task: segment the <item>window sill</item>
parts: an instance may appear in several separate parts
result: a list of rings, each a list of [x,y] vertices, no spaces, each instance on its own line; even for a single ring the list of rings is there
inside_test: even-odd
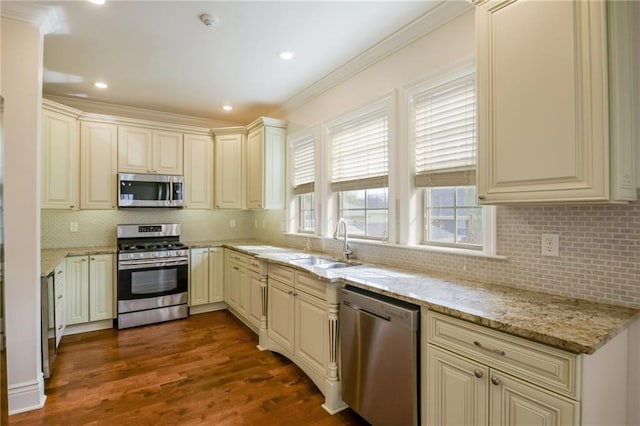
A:
[[[505,260],[509,257],[502,255],[490,254],[477,250],[449,247],[420,245],[412,245],[392,244],[385,241],[353,238],[349,238],[349,243],[382,247],[387,247],[410,250],[429,252],[458,255],[477,257],[501,260]],[[300,233],[285,233],[284,235],[288,236],[301,237],[321,240],[326,238],[315,235]],[[332,238],[326,237],[328,239]]]

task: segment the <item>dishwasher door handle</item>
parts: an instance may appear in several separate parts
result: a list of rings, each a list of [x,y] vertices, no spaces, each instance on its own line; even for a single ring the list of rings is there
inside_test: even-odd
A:
[[[391,321],[391,317],[378,314],[367,310],[356,306],[351,306],[351,308],[359,312],[361,312],[382,320],[389,322]]]

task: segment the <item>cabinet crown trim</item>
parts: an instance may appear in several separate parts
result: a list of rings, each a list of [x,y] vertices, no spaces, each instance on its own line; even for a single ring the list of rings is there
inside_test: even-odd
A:
[[[246,127],[249,132],[261,126],[267,126],[278,127],[286,130],[288,122],[277,119],[265,117],[260,117],[248,125]]]

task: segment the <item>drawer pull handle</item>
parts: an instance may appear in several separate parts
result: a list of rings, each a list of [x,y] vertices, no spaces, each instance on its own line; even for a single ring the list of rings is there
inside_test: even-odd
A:
[[[63,295],[60,295],[56,298],[58,299],[62,299]]]
[[[236,266],[234,266],[233,269],[235,270],[239,270],[240,268]]]
[[[484,377],[483,376],[483,373],[479,370],[475,370],[474,373],[475,377],[480,378]]]
[[[506,352],[502,350],[496,349],[492,349],[484,347],[480,342],[476,341],[474,341],[473,344],[479,348],[497,355],[502,356],[506,356]]]
[[[491,382],[495,385],[499,385],[501,383],[500,379],[496,377],[492,377]]]

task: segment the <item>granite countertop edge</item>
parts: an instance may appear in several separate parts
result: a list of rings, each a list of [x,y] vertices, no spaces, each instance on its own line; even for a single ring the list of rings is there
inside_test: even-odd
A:
[[[322,253],[314,253],[281,246],[273,246],[254,239],[184,242],[190,248],[225,247],[275,263],[311,273],[319,279],[333,285],[351,285],[416,304],[434,311],[510,334],[577,354],[592,354],[621,332],[640,316],[640,310],[486,283],[469,282],[438,275],[370,264],[364,264],[347,268],[328,269],[294,263],[295,258],[310,256],[332,257]],[[42,276],[49,275],[65,256],[117,253],[116,247],[88,247],[81,248],[46,249],[42,251]]]

